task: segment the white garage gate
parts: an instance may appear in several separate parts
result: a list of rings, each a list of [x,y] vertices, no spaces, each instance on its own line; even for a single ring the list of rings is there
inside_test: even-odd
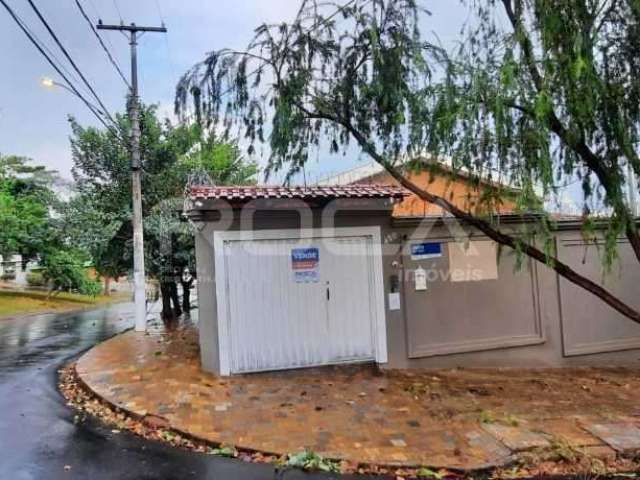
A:
[[[221,375],[355,362],[374,361],[381,363],[387,362],[380,234],[380,227],[354,227],[354,228],[220,232],[214,233],[220,368]]]

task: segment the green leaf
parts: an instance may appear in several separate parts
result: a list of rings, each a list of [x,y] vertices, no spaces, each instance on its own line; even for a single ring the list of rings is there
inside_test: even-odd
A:
[[[419,477],[426,478],[430,478],[438,480],[445,478],[445,475],[442,474],[428,468],[424,467],[421,468],[416,471],[416,475]]]
[[[325,458],[309,449],[303,450],[305,451],[287,455],[286,465],[292,467],[308,470],[318,470],[326,472],[339,472],[339,466],[337,462]]]
[[[234,446],[222,445],[222,446],[210,450],[210,454],[218,456],[229,457],[235,457],[237,456],[237,452]]]

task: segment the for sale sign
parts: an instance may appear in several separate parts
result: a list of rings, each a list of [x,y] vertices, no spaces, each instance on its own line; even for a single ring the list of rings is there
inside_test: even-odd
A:
[[[319,281],[319,249],[315,247],[308,247],[306,248],[296,248],[292,249],[291,258],[291,262],[294,280],[297,283],[315,283]]]

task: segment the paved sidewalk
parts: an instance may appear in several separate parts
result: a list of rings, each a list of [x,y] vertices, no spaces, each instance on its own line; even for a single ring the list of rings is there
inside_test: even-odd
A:
[[[201,372],[198,361],[197,332],[192,327],[169,334],[158,332],[146,335],[129,332],[109,340],[86,353],[77,363],[77,373],[94,392],[113,404],[140,416],[152,415],[173,428],[212,442],[230,444],[240,448],[278,454],[290,453],[309,448],[327,457],[380,465],[417,465],[470,470],[508,464],[519,452],[535,449],[556,449],[562,446],[606,459],[640,450],[640,378],[635,371],[621,369],[527,370],[450,370],[407,372],[390,371],[381,373],[370,367],[326,368],[220,378]]]

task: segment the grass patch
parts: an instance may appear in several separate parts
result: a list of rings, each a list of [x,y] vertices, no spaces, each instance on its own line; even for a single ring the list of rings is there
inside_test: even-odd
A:
[[[479,419],[480,423],[487,424],[492,424],[496,422],[496,419],[492,412],[487,410],[482,410],[479,415]]]
[[[53,311],[65,311],[86,308],[93,306],[103,305],[125,300],[128,296],[120,294],[111,296],[99,296],[93,297],[72,293],[63,292],[48,299],[46,292],[32,291],[0,291],[0,318],[24,314]]]
[[[507,426],[515,427],[519,427],[519,422],[518,418],[511,414],[505,414],[501,417],[496,417],[493,412],[486,410],[482,410],[479,414],[479,419],[480,423],[487,424],[499,424]]]

